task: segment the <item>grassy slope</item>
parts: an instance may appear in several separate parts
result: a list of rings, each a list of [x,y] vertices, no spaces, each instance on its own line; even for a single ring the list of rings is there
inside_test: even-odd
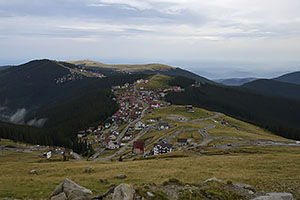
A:
[[[176,106],[178,105],[174,106],[164,107],[159,109],[153,110],[153,112],[145,116],[146,119],[161,117],[162,119],[167,120],[169,115],[177,115],[185,117],[187,120],[191,120],[201,118],[205,118],[210,117],[214,115],[214,113],[203,109],[198,108],[194,108],[195,113],[188,113],[184,107],[185,106]]]
[[[173,79],[174,78],[169,76],[158,74],[156,74],[150,78],[148,83],[146,84],[140,84],[138,87],[138,88],[143,87],[146,89],[151,90],[160,89],[158,88],[165,89],[170,88],[169,83],[169,81]]]
[[[128,65],[124,64],[112,65],[105,64],[98,62],[87,60],[82,60],[78,61],[66,61],[69,63],[77,65],[83,65],[91,67],[92,67],[110,68],[119,71],[128,71],[133,72],[149,70],[152,71],[159,70],[163,70],[161,71],[172,69],[172,67],[166,65],[160,64],[155,64],[157,63],[151,64],[144,64]]]
[[[300,148],[294,147],[267,147],[250,146],[246,147],[235,147],[230,150],[212,150],[208,149],[203,152],[209,156],[199,156],[193,152],[177,152],[144,160],[117,162],[118,161],[105,163],[81,161],[77,162],[60,162],[56,161],[48,162],[36,155],[32,154],[5,152],[5,156],[0,158],[0,198],[6,197],[24,199],[45,199],[65,177],[67,177],[84,186],[90,189],[96,194],[100,194],[104,192],[109,188],[109,184],[101,184],[99,180],[102,178],[108,178],[110,183],[118,184],[124,182],[132,184],[153,183],[160,184],[170,178],[176,177],[184,182],[195,183],[215,176],[220,179],[251,184],[262,190],[271,191],[278,191],[293,192],[296,197],[300,197],[299,190],[291,191],[299,185],[300,175],[298,172]],[[214,129],[208,131],[213,135],[223,135],[228,136],[229,133],[235,136],[250,138],[259,138],[285,140],[281,138],[254,126],[228,117],[220,117],[233,124],[243,128],[243,131],[221,125]],[[187,113],[182,106],[172,106],[156,110],[145,118],[150,118],[160,116],[164,119],[168,120],[168,115],[172,114],[181,115],[189,119],[201,118],[214,115],[213,113],[202,109],[195,109],[196,113]],[[203,128],[203,125],[196,123],[179,122],[173,121],[170,124],[178,126],[168,130],[151,132],[142,138],[150,138],[148,149],[161,137],[167,137],[182,127],[194,127]],[[113,178],[118,174],[125,174],[129,177],[124,180],[120,180]],[[94,172],[90,174],[84,173],[85,168],[92,167]],[[36,169],[40,175],[30,175],[28,172],[33,169]],[[182,133],[182,137],[197,133],[187,131]],[[203,121],[206,123],[216,124],[212,121]],[[8,141],[2,140],[1,145]],[[199,141],[201,138],[193,137]]]
[[[255,149],[258,153],[252,154],[230,155],[204,156],[193,156],[181,158],[168,158],[122,162],[111,162],[105,163],[81,161],[76,163],[72,162],[41,162],[37,155],[18,153],[6,153],[5,157],[1,157],[0,167],[1,171],[0,176],[0,198],[6,197],[24,199],[32,198],[35,199],[43,199],[47,198],[59,183],[66,177],[70,178],[79,184],[91,189],[96,194],[100,194],[109,188],[109,185],[102,184],[98,181],[102,178],[107,178],[112,183],[117,184],[124,182],[132,184],[149,183],[153,183],[160,184],[169,178],[175,177],[185,182],[196,183],[215,176],[220,179],[251,184],[262,190],[271,191],[290,191],[294,188],[299,186],[300,175],[297,170],[300,163],[299,154],[300,148],[284,147],[272,147],[264,148],[260,147]],[[120,180],[113,178],[119,173],[125,174],[129,177],[124,180]],[[30,175],[28,172],[32,169],[36,169],[40,175]],[[90,174],[84,173],[85,168],[90,167],[95,171]],[[299,190],[292,192],[299,198]]]
[[[282,141],[293,141],[288,139],[275,135],[268,131],[256,126],[236,119],[226,116],[216,119],[219,121],[223,119],[231,124],[236,126],[239,127],[238,129],[233,127],[226,127],[228,126],[213,124],[217,126],[217,128],[215,129],[210,130],[209,132],[212,136],[219,137],[239,137],[247,139],[266,139]]]

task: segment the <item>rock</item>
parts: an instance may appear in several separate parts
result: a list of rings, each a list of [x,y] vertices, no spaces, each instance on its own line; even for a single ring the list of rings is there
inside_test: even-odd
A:
[[[242,183],[235,183],[234,186],[248,190],[254,192],[252,193],[256,193],[256,189],[251,185],[246,184]]]
[[[38,174],[36,170],[34,169],[32,170],[28,173],[35,175],[37,175]]]
[[[290,193],[267,193],[266,195],[257,197],[252,200],[294,200],[293,195]]]
[[[152,198],[156,197],[155,196],[153,193],[149,192],[147,192],[147,197]]]
[[[254,193],[254,192],[250,190],[249,189],[248,194],[253,195]]]
[[[85,188],[66,178],[61,184],[57,186],[55,190],[52,194],[48,199],[51,200],[87,200],[92,199],[92,192],[89,190]]]
[[[103,183],[107,184],[108,183],[108,179],[104,178],[100,179],[100,182]]]
[[[63,193],[61,193],[57,195],[52,197],[51,200],[67,200],[67,198],[65,194],[66,193],[61,192]]]
[[[125,179],[127,176],[123,174],[120,174],[118,175],[114,178],[121,179]]]
[[[4,198],[1,200],[12,200],[9,198]]]
[[[135,191],[131,185],[125,184],[123,183],[116,187],[112,196],[112,200],[133,200]]]
[[[224,181],[220,180],[215,177],[208,179],[204,181],[204,183],[211,182],[211,181],[215,181],[220,183],[224,183]]]
[[[92,168],[86,168],[85,171],[85,173],[91,173],[92,172]]]

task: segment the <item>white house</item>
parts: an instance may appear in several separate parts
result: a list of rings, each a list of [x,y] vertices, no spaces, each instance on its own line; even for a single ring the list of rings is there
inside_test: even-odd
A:
[[[145,128],[145,124],[141,121],[138,121],[135,125],[135,130],[140,130],[144,128]]]
[[[170,128],[169,124],[166,122],[162,122],[158,124],[158,129],[161,130],[166,130]]]

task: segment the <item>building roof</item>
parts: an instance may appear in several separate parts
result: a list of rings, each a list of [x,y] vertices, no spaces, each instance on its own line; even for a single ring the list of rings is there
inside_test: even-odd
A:
[[[187,141],[187,139],[183,138],[178,138],[177,141],[179,143],[186,143]]]
[[[135,141],[133,144],[133,148],[142,149],[144,149],[145,143],[144,141]]]
[[[166,126],[170,125],[166,122],[159,122],[159,124],[157,125],[162,126]]]
[[[158,145],[164,148],[167,147],[168,148],[172,148],[173,145],[169,143],[156,143],[158,144],[154,144],[154,146],[158,146]]]

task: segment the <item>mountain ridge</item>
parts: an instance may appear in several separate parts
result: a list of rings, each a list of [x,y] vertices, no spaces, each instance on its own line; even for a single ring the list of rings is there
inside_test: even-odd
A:
[[[216,79],[212,80],[218,83],[220,83],[224,85],[231,86],[240,86],[244,84],[252,81],[257,80],[257,78],[251,77],[247,78],[236,78],[220,79]]]
[[[110,70],[120,72],[137,73],[150,74],[154,74],[159,73],[164,75],[173,76],[184,76],[184,77],[193,79],[201,83],[206,83],[217,84],[211,80],[184,69],[177,67],[176,68],[168,65],[156,63],[144,64],[132,64],[134,65],[126,64],[122,64],[110,65],[99,62],[88,60],[80,60],[78,61],[65,61],[68,63],[74,64],[78,66],[92,68],[95,70],[101,70],[99,69]]]
[[[274,80],[283,82],[296,84],[300,85],[300,71],[295,71],[297,72],[294,72],[282,75],[273,79]]]

